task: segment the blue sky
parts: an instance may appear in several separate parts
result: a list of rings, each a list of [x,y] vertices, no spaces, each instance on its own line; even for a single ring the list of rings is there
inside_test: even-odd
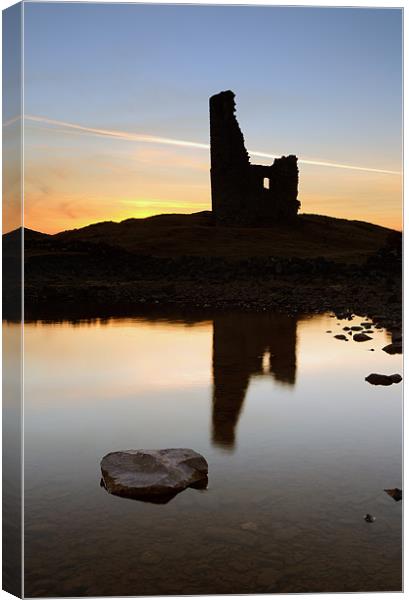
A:
[[[208,155],[204,150],[164,147],[110,139],[45,122],[49,119],[94,128],[208,143],[208,97],[226,88],[235,91],[238,117],[248,148],[272,154],[296,153],[299,157],[384,170],[401,171],[402,67],[401,11],[397,9],[297,8],[275,7],[100,4],[25,3],[25,114],[43,118],[44,122],[27,122],[27,146],[28,192],[33,199],[34,212],[27,211],[36,223],[41,220],[41,210],[55,211],[54,224],[47,221],[45,229],[61,228],[63,218],[83,224],[87,221],[135,216],[158,212],[188,212],[209,207]],[[305,212],[317,212],[369,220],[396,226],[400,226],[401,180],[399,176],[304,165],[300,174],[300,198]],[[116,165],[124,186],[105,186],[106,164]],[[57,218],[62,199],[72,210]],[[91,204],[99,210],[82,210],[87,194]],[[47,189],[49,193],[39,193],[42,176]],[[83,164],[88,163],[90,176],[87,182]],[[173,168],[154,168],[162,161]],[[166,178],[170,191],[166,197]]]

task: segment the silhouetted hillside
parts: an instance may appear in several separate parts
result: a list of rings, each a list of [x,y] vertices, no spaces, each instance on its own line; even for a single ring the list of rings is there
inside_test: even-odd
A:
[[[276,227],[260,228],[214,227],[212,220],[212,213],[207,211],[190,215],[160,215],[143,219],[128,219],[119,223],[109,222],[98,223],[81,228],[63,232],[51,237],[55,240],[69,242],[79,241],[86,242],[100,242],[121,248],[132,253],[165,257],[196,256],[237,259],[272,256],[283,257],[313,258],[320,256],[331,260],[345,262],[363,262],[369,255],[383,246],[391,230],[368,223],[315,215],[300,215],[296,224],[287,225],[279,223]]]

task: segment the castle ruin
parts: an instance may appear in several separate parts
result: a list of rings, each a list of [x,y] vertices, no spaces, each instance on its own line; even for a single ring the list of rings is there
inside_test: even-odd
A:
[[[210,98],[211,189],[212,195],[212,209],[216,224],[243,226],[267,226],[279,221],[292,221],[296,216],[301,203],[297,200],[298,191],[298,174],[297,157],[293,155],[285,156],[274,160],[273,164],[269,166],[251,164],[242,133],[235,115],[235,94],[231,91],[224,91]]]

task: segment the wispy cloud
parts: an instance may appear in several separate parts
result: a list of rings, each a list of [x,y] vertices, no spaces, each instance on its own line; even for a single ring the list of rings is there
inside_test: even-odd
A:
[[[41,124],[59,128],[59,131],[70,131],[74,130],[79,133],[122,140],[132,142],[158,144],[200,149],[209,151],[209,144],[206,144],[192,141],[156,136],[146,134],[132,133],[124,131],[89,127],[77,124],[39,116],[29,115],[25,115],[25,120]],[[299,158],[299,163],[308,165],[377,173],[402,176],[400,171],[367,167],[334,162],[323,160],[317,160]],[[272,154],[261,152],[254,150],[248,150],[251,155],[257,157],[271,159],[279,158],[279,155]],[[10,121],[3,124],[9,125]]]

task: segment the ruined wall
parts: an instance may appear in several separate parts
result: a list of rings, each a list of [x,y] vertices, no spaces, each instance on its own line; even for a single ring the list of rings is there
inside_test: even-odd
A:
[[[242,133],[235,115],[234,93],[229,90],[210,97],[210,128],[212,208],[217,224],[249,226],[268,225],[278,221],[294,219],[300,206],[298,199],[298,173],[297,158],[292,155],[275,160],[271,166],[251,165]]]

